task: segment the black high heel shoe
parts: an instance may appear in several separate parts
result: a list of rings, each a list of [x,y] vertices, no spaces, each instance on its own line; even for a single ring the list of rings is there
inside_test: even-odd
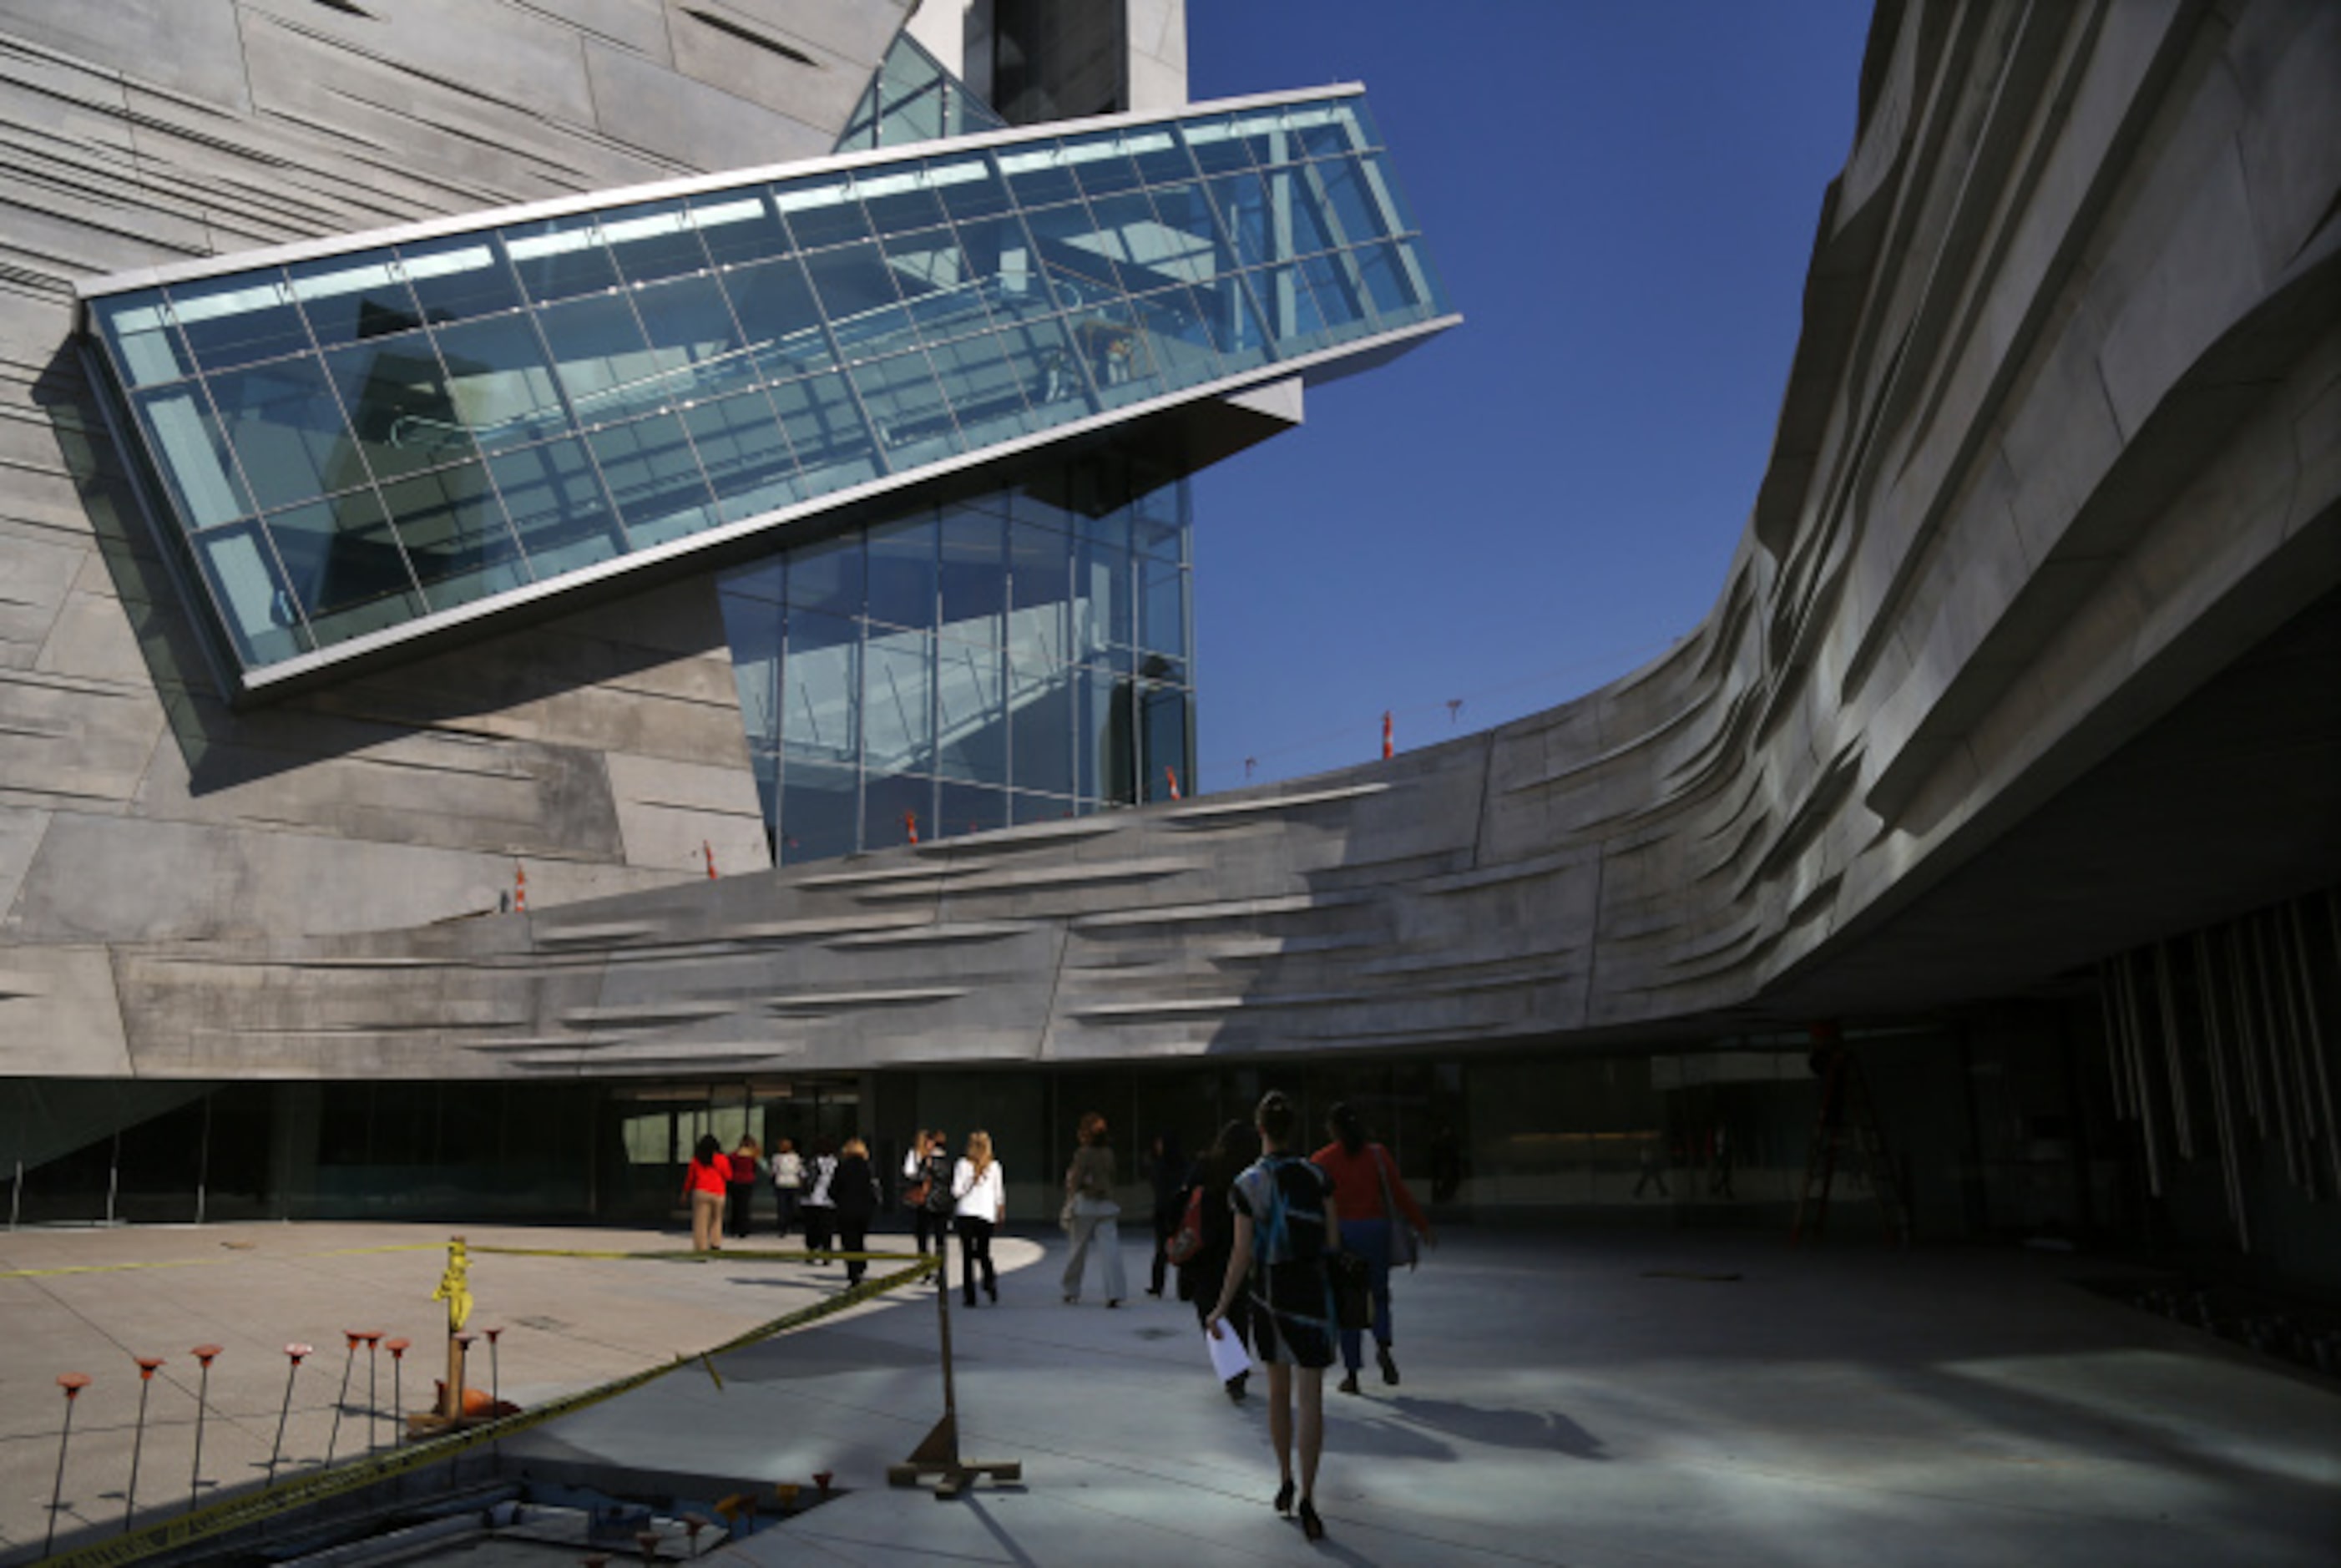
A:
[[[1298,1514],[1306,1539],[1312,1542],[1322,1539],[1325,1533],[1323,1523],[1313,1506],[1313,1500],[1304,1497],[1299,1503]]]
[[[1284,1480],[1274,1498],[1273,1507],[1280,1515],[1291,1513],[1296,1492],[1296,1483],[1289,1478]]]

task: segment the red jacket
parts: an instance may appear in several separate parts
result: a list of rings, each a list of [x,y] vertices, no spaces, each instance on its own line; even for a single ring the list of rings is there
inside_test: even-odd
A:
[[[1331,1177],[1338,1213],[1343,1222],[1380,1218],[1386,1213],[1381,1176],[1387,1172],[1390,1190],[1401,1213],[1417,1232],[1428,1232],[1430,1226],[1382,1145],[1369,1142],[1353,1156],[1338,1141],[1325,1145],[1310,1157]]]
[[[686,1190],[692,1192],[706,1192],[722,1194],[731,1180],[732,1165],[731,1157],[719,1153],[713,1156],[711,1164],[702,1164],[695,1158],[688,1163],[686,1172]]]

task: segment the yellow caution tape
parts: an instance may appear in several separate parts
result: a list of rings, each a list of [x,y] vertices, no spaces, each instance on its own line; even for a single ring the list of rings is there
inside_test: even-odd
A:
[[[726,1262],[909,1261],[920,1254],[882,1252],[832,1252],[724,1250],[700,1252],[685,1249],[635,1251],[540,1248],[470,1245],[470,1253],[512,1256],[574,1258],[590,1260],[722,1263]],[[261,1261],[288,1261],[413,1252],[443,1252],[446,1243],[390,1244],[295,1253],[260,1253],[254,1257],[211,1257],[75,1265],[0,1272],[0,1280],[46,1277],[115,1272],[211,1266]]]
[[[669,1363],[469,1429],[374,1456],[321,1470],[45,1560],[45,1568],[115,1568],[334,1498],[453,1459],[472,1449],[590,1407],[645,1385],[688,1363],[689,1357]],[[782,1315],[701,1353],[712,1373],[712,1359],[821,1320],[906,1283],[920,1282],[938,1272],[941,1260],[909,1254],[838,1254],[831,1256],[915,1261],[914,1266],[852,1286],[823,1301]],[[638,1258],[662,1254],[580,1253],[568,1255]]]

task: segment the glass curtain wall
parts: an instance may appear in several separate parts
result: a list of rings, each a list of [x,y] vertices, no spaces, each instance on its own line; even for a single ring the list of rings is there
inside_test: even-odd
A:
[[[1111,411],[1443,316],[1447,311],[1361,97],[1341,95],[1054,138],[1022,135],[841,170],[414,237],[353,252],[94,297],[88,310],[107,367],[177,524],[169,542],[184,554],[245,674],[733,524],[778,520],[832,504],[842,493]]]
[[[1193,777],[1188,487],[1184,482],[1099,456],[968,501],[927,509],[724,574],[719,589],[743,717],[777,860],[785,864],[1167,798]]]
[[[1005,127],[1006,123],[906,32],[890,50],[836,144],[840,153],[943,139]]]

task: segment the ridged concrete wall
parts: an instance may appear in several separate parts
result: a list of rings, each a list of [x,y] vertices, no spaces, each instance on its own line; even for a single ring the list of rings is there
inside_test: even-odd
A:
[[[497,907],[522,861],[539,904],[702,875],[702,841],[732,870],[770,865],[712,589],[705,578],[267,709],[234,714],[218,703],[181,599],[153,554],[72,345],[74,278],[682,174],[826,155],[913,0],[597,0],[548,6],[495,0],[0,0],[0,1073],[123,1072],[125,1027],[112,977],[122,943],[412,926]]]
[[[336,935],[294,926],[92,935],[44,972],[50,991],[0,1008],[55,1021],[51,1070],[191,1075],[657,1073],[1592,1042],[1689,1034],[1848,1008],[1915,1007],[2030,984],[2139,938],[2111,930],[2127,884],[2030,886],[2007,849],[2172,726],[2193,694],[2219,690],[2341,586],[2341,8],[2310,0],[1967,5],[1887,3],[1874,26],[1858,140],[1824,209],[1777,443],[1748,528],[1711,613],[1668,657],[1591,696],[1486,734],[1318,779],[1086,821],[498,915]],[[2262,834],[2265,867],[2121,916],[2180,929],[2335,879],[2331,802],[2312,788],[2296,816],[2219,827]],[[2211,775],[2178,811],[2077,826],[2116,868],[2244,795]],[[1968,914],[1883,973],[1863,955],[1948,907]],[[2291,713],[2275,704],[2262,724],[2279,769]]]

